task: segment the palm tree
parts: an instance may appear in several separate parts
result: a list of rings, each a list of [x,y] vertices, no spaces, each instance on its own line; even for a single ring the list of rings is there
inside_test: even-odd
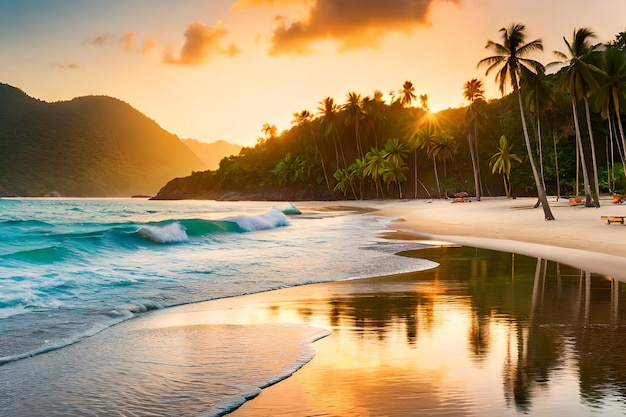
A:
[[[541,117],[553,107],[555,100],[552,79],[546,76],[543,70],[535,73],[522,67],[522,79],[524,80],[522,90],[525,102],[534,118],[537,130],[538,149],[541,180],[545,189],[545,180],[543,158],[543,149],[541,125]]]
[[[328,190],[332,192],[322,152],[321,151],[315,134],[312,127],[311,122],[313,116],[307,109],[297,112],[293,114],[294,118],[291,122],[302,128],[305,124],[308,126],[318,155],[320,160],[323,173],[326,185]]]
[[[355,132],[356,146],[357,154],[360,159],[364,158],[359,131],[360,122],[363,118],[362,99],[361,95],[355,92],[349,92],[347,95],[347,100],[342,109],[347,112],[347,118],[346,122],[354,125]]]
[[[596,84],[594,78],[600,71],[595,67],[585,62],[583,58],[593,51],[593,47],[588,40],[595,37],[594,32],[587,28],[574,30],[573,39],[571,43],[563,36],[563,39],[568,49],[569,56],[563,52],[555,51],[554,53],[560,62],[568,65],[560,71],[561,82],[567,86],[571,97],[577,144],[580,155],[583,172],[583,179],[585,190],[586,206],[592,206],[599,207],[597,167],[595,152],[595,148],[590,120],[588,95],[590,91]],[[587,170],[578,117],[577,100],[584,100],[587,117],[592,156],[595,185],[592,193],[589,181],[589,176]]]
[[[381,181],[383,174],[388,168],[388,164],[385,158],[385,153],[378,149],[372,147],[370,151],[366,155],[363,173],[371,178],[375,185],[377,197],[382,196],[382,188]]]
[[[439,133],[441,134],[432,135],[429,140],[428,145],[428,156],[432,158],[438,191],[440,198],[442,195],[439,180],[437,165],[436,161],[440,160],[444,162],[444,175],[447,175],[446,160],[452,160],[457,149],[456,139],[452,136],[445,133]]]
[[[336,167],[338,170],[340,166],[340,150],[343,163],[343,168],[347,166],[342,144],[338,139],[339,121],[339,113],[341,109],[339,105],[335,104],[333,97],[327,97],[321,101],[318,107],[318,113],[320,116],[320,125],[323,130],[323,134],[325,138],[331,137],[334,145],[336,160]]]
[[[383,174],[383,179],[388,185],[393,182],[397,184],[399,192],[399,198],[402,199],[402,195],[401,182],[406,180],[405,172],[409,169],[405,163],[405,159],[409,155],[409,151],[405,143],[396,138],[387,140],[384,147],[385,153],[385,159],[388,165]]]
[[[603,75],[600,82],[600,86],[595,92],[595,97],[603,118],[608,120],[609,126],[609,136],[613,145],[614,137],[614,133],[617,127],[621,138],[621,148],[619,139],[615,139],[618,145],[620,155],[623,165],[626,166],[626,139],[620,113],[626,105],[626,52],[613,47],[609,47],[603,53],[599,54],[599,65],[603,71]]]
[[[538,193],[539,200],[543,208],[545,220],[555,220],[549,206],[545,190],[541,182],[534,162],[530,140],[526,123],[521,95],[519,91],[519,74],[521,66],[530,66],[538,71],[543,67],[539,62],[523,57],[531,52],[544,49],[541,40],[534,40],[525,44],[525,24],[514,24],[507,28],[500,29],[504,42],[500,44],[489,40],[485,48],[494,50],[496,55],[479,60],[478,67],[487,65],[486,76],[494,69],[498,69],[495,79],[499,84],[500,92],[504,94],[508,80],[518,97],[518,101],[523,130],[527,151]]]
[[[400,103],[404,106],[410,106],[417,97],[415,93],[415,89],[411,81],[405,81],[402,90],[400,90]]]
[[[498,151],[490,159],[489,163],[492,169],[492,173],[499,173],[503,175],[504,186],[507,197],[511,197],[510,175],[511,169],[511,161],[514,160],[521,163],[522,161],[520,157],[512,152],[513,150],[513,144],[508,142],[506,136],[503,135],[500,137]]]
[[[429,97],[428,94],[421,94],[419,97],[420,104],[423,110],[427,112],[431,111],[429,109],[429,107],[428,101]]]
[[[266,139],[274,138],[275,137],[277,132],[277,128],[275,125],[271,125],[268,123],[264,123],[262,127],[262,131],[264,134]]]
[[[482,189],[478,151],[477,119],[479,118],[479,108],[478,103],[484,102],[484,91],[482,81],[474,78],[465,83],[464,88],[464,98],[470,102],[466,115],[466,120],[473,126],[468,132],[468,140],[472,164],[477,201],[481,201]]]
[[[272,172],[278,177],[279,184],[289,183],[294,184],[300,177],[300,171],[298,166],[299,164],[298,158],[294,158],[292,154],[289,151],[285,156],[275,167]]]
[[[367,97],[363,98],[363,112],[365,123],[374,136],[374,146],[378,149],[378,136],[377,127],[387,119],[383,113],[384,100],[382,91],[375,90],[373,98]]]

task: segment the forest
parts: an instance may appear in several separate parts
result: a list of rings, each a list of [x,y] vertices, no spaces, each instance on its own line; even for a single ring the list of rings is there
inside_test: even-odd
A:
[[[599,194],[626,193],[624,168],[626,144],[623,127],[626,104],[626,31],[607,42],[597,42],[594,32],[589,28],[575,29],[571,38],[564,37],[563,52],[555,52],[555,62],[543,64],[530,58],[530,53],[544,49],[541,40],[526,40],[524,24],[514,24],[501,30],[499,39],[487,42],[485,57],[476,64],[498,83],[503,98],[486,101],[482,79],[470,79],[461,87],[468,106],[435,112],[429,111],[428,94],[419,94],[412,81],[405,81],[399,89],[391,92],[391,100],[385,101],[380,90],[367,95],[350,90],[341,102],[331,97],[321,99],[316,109],[299,110],[293,113],[292,128],[279,133],[274,125],[265,123],[255,146],[243,148],[239,154],[222,159],[218,170],[194,172],[191,176],[170,181],[154,198],[159,199],[199,198],[224,199],[299,200],[369,199],[380,198],[443,198],[465,192],[479,200],[484,196],[537,196],[549,220],[546,196],[584,196],[586,206],[599,206]]]
[[[186,175],[194,170],[206,169],[206,165],[176,136],[164,130],[155,122],[120,100],[103,96],[89,96],[51,103],[32,98],[18,88],[5,84],[0,84],[0,196],[126,197],[134,195],[153,195],[166,181],[175,176]]]

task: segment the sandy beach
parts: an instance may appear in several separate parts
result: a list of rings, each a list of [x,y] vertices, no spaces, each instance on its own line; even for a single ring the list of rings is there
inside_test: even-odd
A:
[[[373,343],[370,339],[379,329],[365,328],[360,336],[350,338],[340,324],[335,324],[332,335],[314,343],[316,357],[290,378],[266,389],[254,400],[246,403],[231,415],[240,417],[255,416],[418,416],[517,415],[519,407],[503,406],[495,411],[475,404],[500,400],[487,398],[491,388],[477,389],[472,399],[458,393],[465,390],[448,381],[432,385],[432,380],[454,379],[450,363],[439,362],[438,353],[458,355],[454,348],[439,345],[419,356],[402,342]],[[541,209],[533,209],[534,199],[487,199],[480,202],[454,203],[449,201],[353,202],[345,204],[359,209],[374,208],[373,214],[394,218],[391,230],[382,234],[389,239],[425,240],[435,244],[447,242],[517,253],[551,260],[607,275],[620,280],[626,280],[626,227],[620,224],[608,224],[600,219],[605,215],[626,215],[626,206],[613,205],[607,199],[600,209],[569,205],[567,200],[551,200],[555,221],[545,222]],[[320,284],[304,288],[294,288],[264,295],[287,311],[294,304],[324,306],[341,296],[356,299],[373,293],[385,304],[386,293],[420,277],[404,276],[355,281],[351,283]],[[563,395],[546,397],[550,405],[534,405],[533,410],[522,410],[529,415],[584,415],[585,411],[576,406],[578,399]],[[391,320],[383,324],[391,338],[398,337],[398,327],[407,326],[406,320]],[[480,386],[498,380],[500,376],[477,374],[473,379],[484,378],[488,380],[471,382]],[[447,337],[451,346],[461,344],[458,338],[465,339],[465,334]],[[338,322],[349,322],[351,317],[339,317]],[[410,316],[414,304],[405,313]],[[312,314],[313,323],[320,316]],[[460,369],[465,366],[452,360]]]
[[[601,219],[602,216],[626,216],[626,205],[616,205],[607,197],[601,200],[601,208],[588,208],[581,205],[570,207],[568,199],[549,197],[551,208],[556,220],[545,222],[541,208],[533,208],[536,198],[484,198],[479,202],[471,200],[467,203],[453,203],[449,200],[414,200],[398,202],[358,202],[358,206],[375,208],[374,214],[394,218],[393,231],[385,236],[392,238],[418,240],[423,239],[444,241],[465,245],[512,252],[549,259],[614,277],[626,281],[626,227],[618,223],[609,224]]]

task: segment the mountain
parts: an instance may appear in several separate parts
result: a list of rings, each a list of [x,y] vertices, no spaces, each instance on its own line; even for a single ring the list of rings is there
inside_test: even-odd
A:
[[[156,123],[123,101],[105,96],[88,96],[60,102],[48,103],[28,96],[20,89],[0,83],[0,195],[37,196],[115,197],[137,195],[152,195],[171,178],[189,174],[194,171],[206,169],[206,165],[176,136],[164,130]]]
[[[211,143],[200,142],[200,141],[193,139],[181,139],[181,141],[191,149],[204,163],[209,170],[218,170],[220,160],[225,157],[239,154],[242,146],[234,144],[221,140]]]

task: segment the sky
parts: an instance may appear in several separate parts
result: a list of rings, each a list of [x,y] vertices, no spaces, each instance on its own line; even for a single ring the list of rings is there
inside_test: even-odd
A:
[[[567,51],[563,37],[571,39],[575,28],[590,27],[597,35],[597,42],[613,40],[616,34],[626,29],[626,0],[212,0],[0,0],[0,82],[19,88],[32,97],[53,103],[87,95],[106,95],[123,100],[180,138],[192,138],[207,142],[221,140],[252,147],[261,136],[264,123],[277,126],[279,132],[292,126],[293,114],[307,109],[316,115],[320,101],[330,96],[339,104],[345,103],[348,91],[371,97],[376,89],[384,93],[387,102],[406,80],[412,82],[418,95],[426,94],[432,111],[464,106],[463,84],[474,77],[484,81],[487,99],[501,97],[492,76],[475,67],[479,60],[493,54],[484,47],[488,40],[500,41],[500,29],[519,22],[526,26],[527,41],[542,39],[545,51],[532,57],[545,64],[555,61],[554,50]]]

